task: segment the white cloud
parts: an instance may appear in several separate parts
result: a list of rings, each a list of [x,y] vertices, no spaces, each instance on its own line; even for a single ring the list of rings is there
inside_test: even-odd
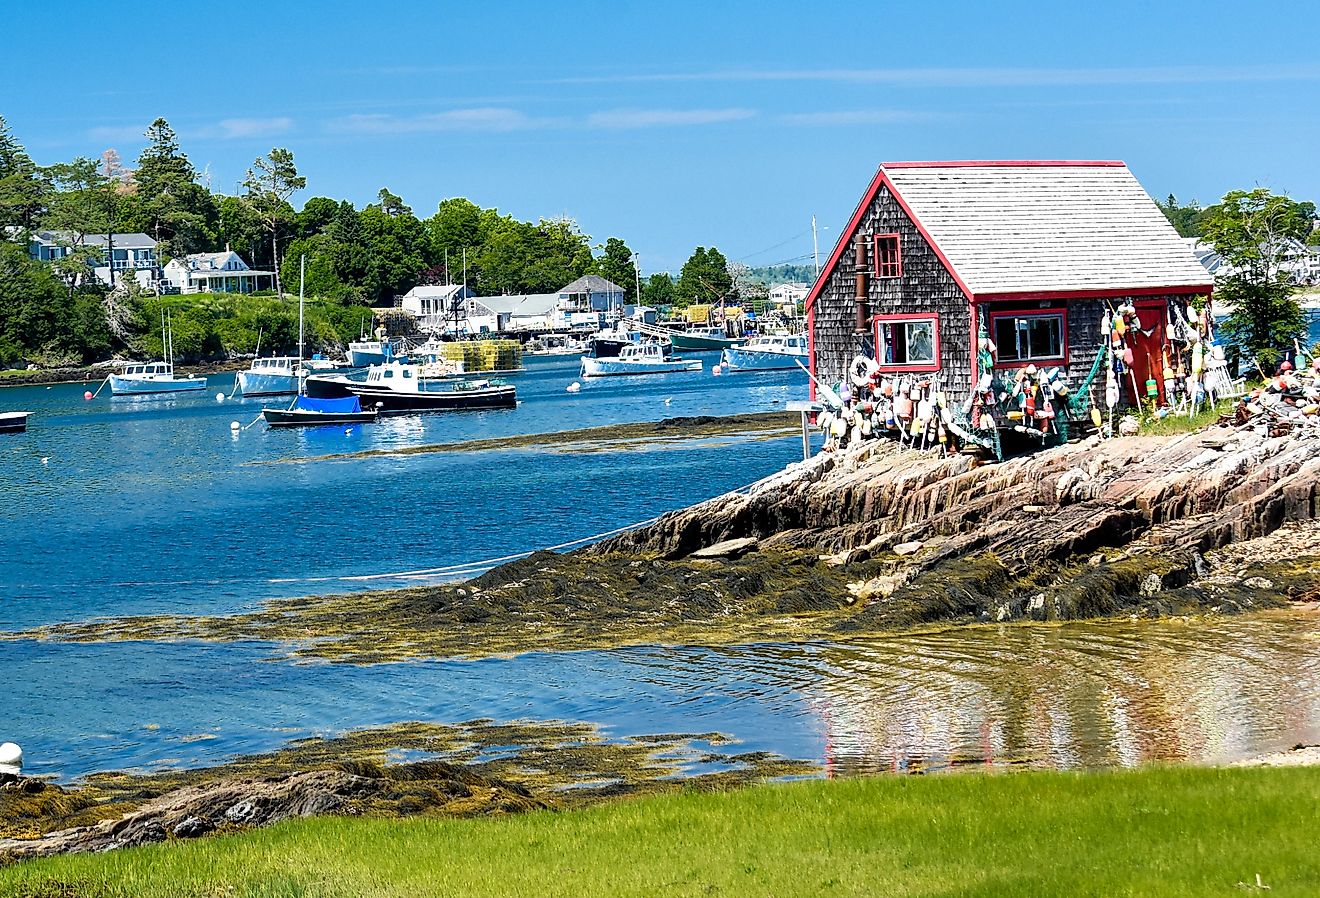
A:
[[[1031,68],[1019,67],[945,68],[914,68],[742,70],[683,72],[565,78],[554,83],[675,82],[836,82],[871,83],[913,87],[1005,87],[1171,84],[1215,83],[1249,81],[1256,82],[1320,81],[1320,65],[1308,64],[1287,66],[1203,66],[1107,68]]]
[[[816,127],[870,125],[904,123],[933,120],[945,117],[939,114],[921,111],[882,109],[862,109],[858,110],[824,111],[818,112],[785,114],[778,117],[779,122],[790,125]]]
[[[294,124],[289,117],[271,117],[269,118],[234,118],[221,120],[214,125],[201,128],[195,132],[185,131],[186,135],[210,137],[216,139],[243,139],[276,135],[289,131]]]
[[[621,109],[592,113],[587,118],[587,125],[594,128],[617,129],[631,129],[657,127],[707,125],[750,119],[757,114],[754,110],[742,108],[721,109],[692,109],[688,110],[666,109]]]
[[[514,109],[498,107],[482,107],[408,116],[398,116],[383,114],[363,114],[353,115],[331,121],[328,125],[329,130],[341,133],[382,135],[450,131],[483,131],[506,132],[545,127],[555,123],[554,119],[536,119]]]
[[[248,139],[278,135],[290,131],[294,124],[291,118],[282,116],[263,118],[228,118],[213,123],[185,124],[175,127],[180,140],[233,140]],[[112,143],[145,143],[145,132],[149,124],[145,122],[139,125],[101,126],[88,129],[88,138],[94,141]]]
[[[144,132],[146,131],[147,124],[137,125],[103,126],[94,127],[88,130],[87,135],[90,140],[98,142],[112,143],[129,142],[145,142]]]

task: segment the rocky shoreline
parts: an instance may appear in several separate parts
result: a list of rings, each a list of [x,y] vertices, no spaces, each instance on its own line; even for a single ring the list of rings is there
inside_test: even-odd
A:
[[[817,766],[758,752],[738,752],[720,734],[661,734],[611,742],[588,724],[522,722],[505,724],[482,720],[449,726],[415,723],[358,731],[333,739],[308,739],[271,754],[240,757],[220,767],[152,773],[101,773],[68,788],[31,777],[0,785],[0,862],[67,853],[90,852],[246,830],[292,818],[326,815],[390,817],[471,817],[581,807],[624,796],[698,789],[719,789],[781,777],[817,774]],[[424,759],[399,762],[400,753]]]
[[[85,641],[162,639],[279,640],[296,655],[359,663],[653,644],[717,645],[769,640],[833,639],[918,628],[1027,620],[1050,621],[1121,615],[1221,614],[1314,602],[1320,595],[1320,525],[1316,522],[1320,481],[1320,435],[1308,429],[1273,437],[1251,425],[1213,428],[1180,436],[1086,440],[991,466],[965,454],[941,458],[879,441],[798,463],[750,488],[666,515],[645,527],[569,554],[537,553],[467,581],[388,592],[278,600],[251,612],[218,617],[148,616],[55,625],[1,637]]]
[[[122,365],[123,361],[112,361],[89,366],[0,373],[0,387],[69,384],[93,384],[103,380]],[[207,375],[238,371],[246,368],[250,360],[244,359],[232,359],[188,365],[180,364],[176,366],[180,373],[187,372],[191,374]]]

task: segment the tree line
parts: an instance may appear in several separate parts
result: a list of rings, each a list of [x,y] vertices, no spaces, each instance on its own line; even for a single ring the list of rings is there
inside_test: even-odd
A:
[[[147,144],[131,167],[114,151],[39,167],[0,117],[0,364],[32,359],[44,364],[91,362],[119,352],[146,353],[159,345],[158,311],[172,307],[176,347],[183,357],[223,356],[253,351],[259,338],[267,348],[288,348],[272,340],[291,332],[285,298],[297,291],[301,259],[306,261],[305,291],[316,307],[314,340],[329,345],[358,335],[368,306],[385,305],[418,284],[466,283],[478,295],[554,292],[585,274],[599,274],[623,288],[626,299],[660,307],[735,300],[755,287],[734,283],[739,266],[730,266],[719,249],[698,246],[676,279],[666,272],[640,278],[634,253],[622,238],[611,237],[597,247],[571,218],[527,222],[460,197],[443,200],[431,217],[420,218],[403,199],[385,187],[361,210],[346,200],[314,195],[295,210],[290,199],[308,186],[290,150],[279,147],[253,161],[236,196],[213,192],[184,152],[169,122],[157,118],[146,131]],[[273,272],[274,292],[263,298],[215,295],[204,298],[144,296],[131,277],[110,289],[89,274],[93,265],[106,264],[102,250],[86,241],[94,233],[145,233],[157,242],[159,262],[227,248],[238,252],[253,269]],[[27,251],[29,235],[42,229],[62,233],[68,255],[50,262],[31,260]]]

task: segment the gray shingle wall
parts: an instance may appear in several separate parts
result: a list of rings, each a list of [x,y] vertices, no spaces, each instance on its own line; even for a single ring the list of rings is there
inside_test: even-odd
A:
[[[960,399],[968,393],[970,374],[970,314],[967,299],[922,235],[884,185],[861,219],[860,234],[900,233],[903,275],[896,279],[881,279],[868,275],[868,293],[872,314],[939,313],[941,371],[938,375],[941,387]],[[862,345],[855,337],[855,252],[852,235],[848,235],[849,242],[814,306],[814,345],[818,377],[827,384],[839,380]]]

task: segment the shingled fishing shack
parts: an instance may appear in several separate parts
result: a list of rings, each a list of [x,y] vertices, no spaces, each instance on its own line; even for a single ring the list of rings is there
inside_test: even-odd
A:
[[[879,167],[806,300],[813,398],[826,394],[826,426],[854,439],[890,431],[923,443],[974,442],[1000,452],[999,435],[1006,431],[1029,432],[1043,443],[1067,437],[1068,424],[1115,405],[1164,407],[1194,393],[1193,354],[1203,336],[1209,345],[1211,278],[1123,162],[1116,161],[887,162]]]

